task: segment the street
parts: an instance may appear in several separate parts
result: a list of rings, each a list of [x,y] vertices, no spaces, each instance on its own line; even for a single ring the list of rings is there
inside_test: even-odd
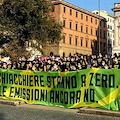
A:
[[[97,120],[95,119],[100,120],[120,120],[120,118],[118,117],[110,117],[106,116],[94,115],[81,114],[81,113],[79,114],[77,113],[78,109],[68,109],[56,107],[45,106],[39,105],[30,105],[26,104],[24,105],[16,106],[4,105],[0,105],[0,120]]]

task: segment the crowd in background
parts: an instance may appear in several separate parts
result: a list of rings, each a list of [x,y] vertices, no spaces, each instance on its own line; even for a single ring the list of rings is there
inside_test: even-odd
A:
[[[92,68],[92,67],[94,68],[111,69],[120,69],[120,57],[115,54],[114,53],[114,57],[110,59],[110,58],[107,57],[107,55],[104,56],[103,57],[101,53],[99,56],[93,55],[89,56],[76,53],[77,54],[71,55],[67,56],[69,57],[61,56],[63,57],[58,56],[54,56],[42,57],[39,56],[35,57],[35,59],[31,61],[27,60],[24,56],[20,57],[19,58],[18,62],[15,62],[10,59],[6,62],[2,61],[0,61],[0,69],[11,69],[24,70],[41,71],[62,71],[60,72],[69,71],[75,71],[83,69]]]

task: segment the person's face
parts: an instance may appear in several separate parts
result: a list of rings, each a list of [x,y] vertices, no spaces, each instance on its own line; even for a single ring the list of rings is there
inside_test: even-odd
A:
[[[72,58],[71,61],[74,61],[74,58]]]
[[[22,57],[23,62],[25,59],[25,57]]]
[[[106,63],[105,65],[105,69],[108,69],[108,65]]]
[[[48,64],[49,63],[52,61],[48,60]]]
[[[116,57],[114,61],[117,62],[118,60]]]
[[[95,61],[94,62],[93,60],[92,65],[95,66]]]
[[[53,65],[56,66],[56,63]]]
[[[35,61],[32,62],[35,63]]]
[[[6,67],[8,65],[5,63],[3,63],[3,66]]]
[[[105,62],[103,60],[102,63],[103,67],[105,64]]]
[[[96,67],[98,65],[96,60],[95,63]]]
[[[105,63],[105,61],[102,61],[102,63]]]
[[[32,67],[33,72],[34,71],[36,70],[36,66],[34,64]]]
[[[67,60],[69,60],[69,57],[67,57]]]
[[[29,64],[30,68],[32,65],[32,63],[30,61]]]

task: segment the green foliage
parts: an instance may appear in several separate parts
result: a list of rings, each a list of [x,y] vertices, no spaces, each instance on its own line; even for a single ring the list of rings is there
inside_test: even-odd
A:
[[[26,56],[24,57],[29,58],[31,54],[30,53],[31,51],[28,52],[28,50],[27,52],[25,47],[22,47],[18,45],[18,41],[11,41],[8,43],[4,46],[3,45],[3,49],[2,56],[8,56],[14,61],[18,61],[19,56]]]
[[[7,44],[10,43],[12,41],[17,41],[18,47],[24,48],[26,45],[25,46],[26,41],[29,41],[34,40],[37,42],[38,46],[41,45],[45,45],[47,41],[49,41],[53,43],[55,42],[59,42],[61,38],[61,34],[62,26],[58,23],[55,22],[51,15],[51,7],[52,9],[50,2],[49,2],[45,0],[4,0],[4,2],[0,7],[0,44],[1,42],[0,46],[4,45],[6,42]]]

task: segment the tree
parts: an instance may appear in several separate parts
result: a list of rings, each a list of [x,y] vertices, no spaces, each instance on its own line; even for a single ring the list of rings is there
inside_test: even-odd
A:
[[[30,55],[30,52],[32,51],[26,51],[26,48],[25,47],[21,48],[22,47],[18,45],[18,41],[10,41],[10,42],[6,44],[3,48],[2,56],[3,55],[4,56],[8,56],[14,61],[18,61],[18,58],[21,56],[26,56],[27,59]]]
[[[16,50],[17,51],[19,52],[20,49],[24,49],[24,54],[25,52],[27,56],[26,45],[26,43],[36,41],[34,46],[40,50],[39,46],[41,45],[44,46],[48,40],[50,43],[59,42],[61,38],[61,35],[62,25],[59,24],[61,23],[54,22],[56,21],[52,18],[51,11],[51,2],[49,2],[45,0],[4,0],[3,4],[0,7],[0,41],[1,45],[0,43],[1,48],[4,45],[5,46],[9,45],[9,47],[8,48],[11,48],[10,46],[11,42],[12,44],[16,44],[17,42],[17,46],[14,48],[13,46],[14,51],[14,55]],[[5,52],[9,55],[8,52],[10,52],[9,49]],[[8,44],[6,45],[3,44]]]

